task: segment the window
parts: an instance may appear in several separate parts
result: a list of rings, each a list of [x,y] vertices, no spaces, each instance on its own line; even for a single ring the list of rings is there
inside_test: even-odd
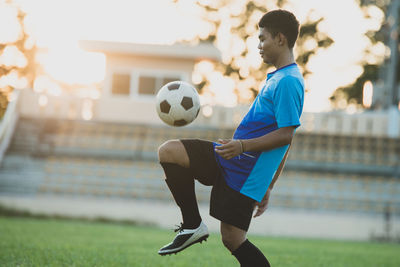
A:
[[[131,78],[130,74],[126,74],[114,73],[112,77],[112,94],[123,95],[129,95],[130,93],[130,82]]]
[[[139,94],[146,95],[154,95],[156,91],[156,77],[144,76],[140,76],[139,79]]]
[[[111,81],[111,94],[115,96],[138,97],[142,97],[146,98],[150,97],[154,97],[162,86],[170,82],[180,80],[186,80],[187,78],[186,73],[173,71],[173,72],[167,70],[147,69],[142,70],[140,69],[125,69],[120,70],[116,69],[112,74]]]
[[[182,80],[179,78],[163,78],[162,85],[164,85],[170,82],[177,81],[178,80]]]
[[[140,75],[139,77],[138,92],[139,95],[153,95],[157,94],[157,93],[162,86],[170,82],[178,80],[182,80],[182,78],[180,77],[172,77],[164,75]]]

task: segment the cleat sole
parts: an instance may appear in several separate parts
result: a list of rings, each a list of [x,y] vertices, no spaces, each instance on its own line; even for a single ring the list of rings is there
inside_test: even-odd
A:
[[[209,236],[208,234],[204,236],[186,246],[179,249],[180,250],[173,251],[162,253],[163,252],[159,253],[158,254],[162,256],[175,254],[175,255],[181,251],[197,243],[202,243],[203,241],[207,241],[207,239]]]

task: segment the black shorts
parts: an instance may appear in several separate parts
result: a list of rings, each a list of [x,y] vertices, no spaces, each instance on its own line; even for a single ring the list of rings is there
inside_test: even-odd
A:
[[[245,231],[248,231],[254,208],[255,200],[248,197],[233,189],[227,185],[221,171],[220,167],[216,161],[212,142],[196,139],[182,139],[180,140],[183,144],[189,157],[190,163],[190,167],[195,175],[195,179],[201,183],[208,186],[213,186],[212,188],[210,200],[210,215],[222,222],[235,226]]]

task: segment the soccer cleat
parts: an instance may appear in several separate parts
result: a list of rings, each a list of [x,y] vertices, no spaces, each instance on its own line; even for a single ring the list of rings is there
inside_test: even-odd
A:
[[[179,232],[175,238],[172,242],[161,248],[157,253],[162,256],[170,254],[175,254],[196,243],[201,243],[204,241],[206,241],[209,235],[207,227],[202,221],[200,225],[197,229],[183,229],[183,224],[176,229],[175,232]]]

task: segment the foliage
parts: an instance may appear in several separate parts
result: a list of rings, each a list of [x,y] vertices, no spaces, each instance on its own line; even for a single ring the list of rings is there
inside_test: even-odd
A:
[[[379,65],[375,64],[367,64],[363,66],[364,69],[362,74],[358,77],[354,83],[348,86],[339,88],[336,90],[330,98],[332,105],[336,108],[340,108],[340,103],[339,105],[340,100],[345,99],[347,103],[361,104],[362,102],[363,87],[365,82],[377,80],[378,78]]]
[[[229,1],[225,0],[211,1],[202,1],[200,0],[196,2],[203,10],[203,19],[213,25],[214,31],[200,41],[213,42],[222,52],[222,62],[216,64],[215,70],[221,73],[224,78],[228,78],[234,81],[235,87],[235,92],[238,97],[238,102],[249,102],[257,95],[259,86],[264,78],[266,72],[270,71],[271,66],[263,64],[256,48],[258,44],[258,22],[264,13],[270,10],[278,8],[283,8],[288,0],[282,0],[268,1],[264,0],[256,1],[249,0],[243,1]],[[307,67],[308,60],[320,49],[329,47],[334,41],[324,33],[318,31],[318,25],[324,19],[310,11],[306,21],[301,26],[298,40],[295,47],[296,61],[302,69],[304,76],[311,74]],[[208,77],[203,77],[203,81],[199,84],[200,89],[206,90],[210,84]],[[253,94],[248,94],[250,89]]]
[[[384,70],[382,67],[382,62],[377,62],[374,64],[365,61],[359,63],[362,64],[363,70],[362,74],[351,84],[347,86],[339,88],[334,92],[330,99],[334,107],[338,107],[338,103],[343,100],[348,103],[352,102],[361,105],[363,100],[363,86],[366,81],[377,81],[383,78]],[[376,31],[370,31],[365,34],[370,40],[372,45],[379,43],[385,43],[388,39],[389,25],[388,21],[383,21],[380,28]],[[360,7],[365,11],[368,7],[373,5],[381,9],[386,15],[391,1],[387,0],[373,1],[369,0],[359,0]],[[397,81],[400,81],[400,68],[397,68]],[[366,58],[372,53],[369,49],[364,52]],[[370,15],[366,12],[365,12],[365,18]],[[398,60],[400,64],[400,56]]]
[[[27,86],[31,87],[36,74],[37,64],[35,60],[35,56],[37,52],[37,48],[29,34],[25,26],[25,22],[26,14],[17,6],[12,3],[13,2],[9,0],[4,3],[0,3],[0,8],[8,8],[11,10],[15,10],[16,17],[20,26],[15,29],[21,31],[14,35],[18,37],[13,40],[7,40],[3,42],[0,39],[0,55],[2,56],[0,59],[0,119],[3,115],[8,103],[9,96],[14,89],[19,87],[18,84],[22,82],[24,88]],[[4,59],[6,56],[10,59],[10,56],[14,58],[12,61]]]

